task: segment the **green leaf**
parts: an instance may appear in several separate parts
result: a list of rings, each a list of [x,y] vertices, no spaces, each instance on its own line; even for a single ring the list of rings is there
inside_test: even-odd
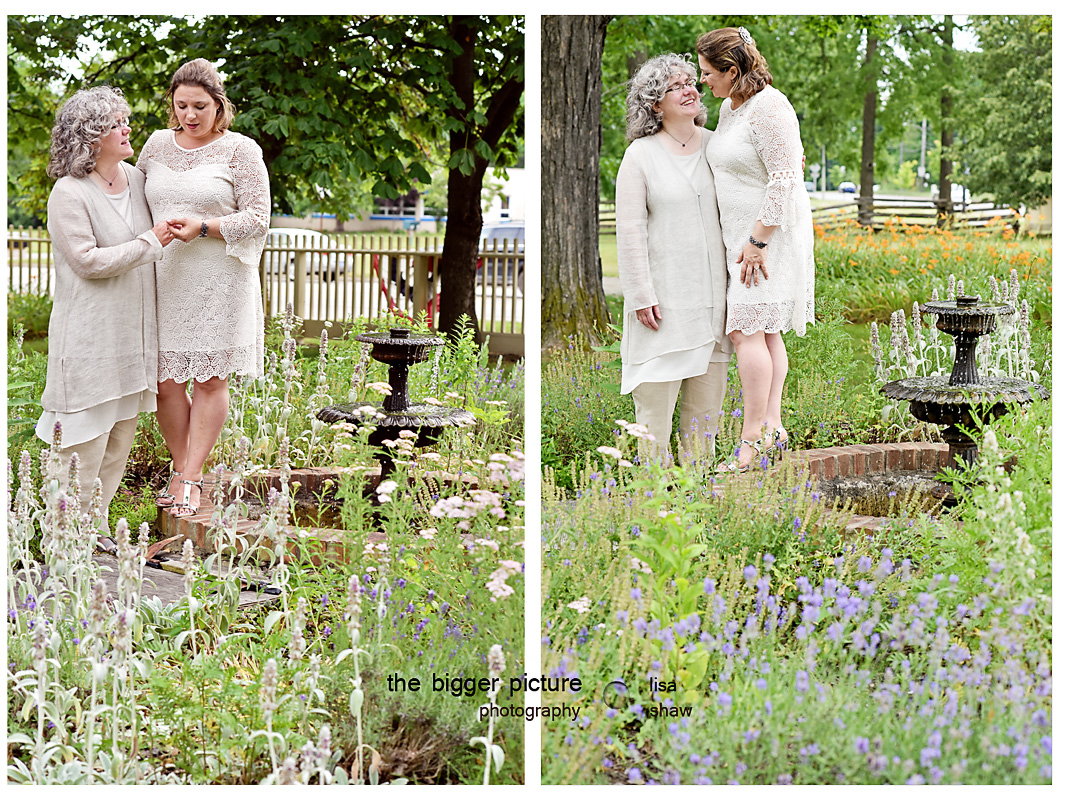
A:
[[[264,633],[269,634],[272,629],[285,614],[282,610],[277,609],[270,612],[267,617],[264,624]]]

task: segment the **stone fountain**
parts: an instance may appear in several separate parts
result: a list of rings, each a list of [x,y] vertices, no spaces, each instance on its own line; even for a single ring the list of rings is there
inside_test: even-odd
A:
[[[955,339],[955,358],[951,376],[937,375],[902,379],[885,384],[880,390],[891,399],[910,401],[909,410],[916,419],[943,426],[942,438],[949,444],[949,463],[955,466],[960,461],[966,465],[973,464],[977,456],[978,446],[964,428],[989,421],[1006,413],[1010,406],[1027,404],[1036,399],[1048,399],[1049,391],[1041,384],[1016,378],[979,376],[976,363],[976,349],[979,337],[990,334],[996,329],[998,317],[1012,313],[1012,306],[1005,304],[981,304],[978,297],[961,295],[954,301],[931,301],[920,306],[920,312],[938,315],[937,328]]]
[[[385,399],[382,407],[375,409],[377,415],[361,412],[367,404],[340,404],[321,409],[317,415],[319,419],[329,423],[343,421],[358,425],[369,422],[376,428],[368,439],[369,443],[379,448],[378,458],[383,476],[394,469],[393,461],[387,450],[381,449],[384,442],[399,439],[401,431],[406,430],[416,433],[415,446],[424,447],[436,442],[447,427],[459,427],[475,424],[476,418],[468,410],[428,404],[410,404],[408,396],[407,382],[410,367],[428,359],[433,349],[445,345],[445,340],[434,336],[413,336],[408,328],[392,328],[387,332],[365,333],[352,338],[371,346],[371,357],[389,367],[389,384],[392,391]]]

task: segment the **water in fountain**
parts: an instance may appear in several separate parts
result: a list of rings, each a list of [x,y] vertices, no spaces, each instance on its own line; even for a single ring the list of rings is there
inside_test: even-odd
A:
[[[1038,398],[1048,399],[1048,391],[1040,384],[1019,378],[979,376],[976,362],[976,349],[980,337],[986,337],[996,330],[998,317],[1014,313],[1014,309],[1009,304],[981,304],[977,296],[958,296],[955,301],[931,301],[921,306],[920,311],[938,315],[937,328],[955,339],[955,357],[951,376],[938,375],[907,378],[885,384],[880,390],[892,399],[910,401],[909,410],[916,419],[944,426],[942,437],[949,445],[950,463],[973,464],[977,453],[977,446],[966,429],[1003,415],[1011,406],[1027,404]]]

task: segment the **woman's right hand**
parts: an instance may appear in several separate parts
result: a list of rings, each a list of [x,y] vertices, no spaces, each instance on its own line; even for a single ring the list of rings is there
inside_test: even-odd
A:
[[[162,220],[154,225],[151,230],[160,242],[162,246],[166,247],[174,238],[174,234],[166,220]]]
[[[658,325],[657,320],[663,319],[662,318],[658,304],[653,306],[641,309],[636,312],[638,321],[646,327],[654,330],[658,330]]]

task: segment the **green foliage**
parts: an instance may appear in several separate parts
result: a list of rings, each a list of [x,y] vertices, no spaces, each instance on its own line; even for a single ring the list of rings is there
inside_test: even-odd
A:
[[[910,190],[915,187],[914,163],[920,160],[919,124],[928,121],[926,167],[936,181],[942,125],[952,125],[955,141],[949,164],[956,175],[966,166],[966,183],[973,192],[991,193],[1001,204],[1037,206],[1051,196],[1051,18],[1047,16],[970,16],[965,24],[977,35],[979,52],[958,50],[965,40],[949,15],[851,15],[625,16],[614,19],[609,27],[604,49],[603,142],[601,157],[601,196],[613,199],[615,178],[625,146],[625,85],[632,72],[648,58],[666,52],[689,53],[695,60],[694,43],[700,34],[719,27],[743,25],[751,32],[774,77],[774,86],[782,90],[797,109],[809,167],[821,161],[825,146],[829,187],[846,178],[858,181],[864,96],[877,87],[875,181]],[[709,111],[708,128],[715,127],[720,101],[705,91],[703,99]],[[867,36],[875,37],[878,45],[872,63],[865,64]],[[951,99],[951,117],[942,121],[942,96]],[[1024,106],[1028,114],[1015,113]]]
[[[359,213],[373,196],[394,197],[414,187],[430,184],[432,166],[448,168],[450,220],[441,265],[441,325],[449,334],[461,313],[474,318],[474,271],[464,258],[479,235],[482,186],[485,170],[516,164],[522,147],[525,32],[523,16],[209,16],[196,18],[99,16],[12,18],[8,56],[12,141],[19,143],[9,171],[9,193],[27,213],[44,216],[50,184],[44,172],[49,134],[57,105],[83,83],[113,82],[125,91],[133,111],[132,145],[138,151],[152,131],[166,126],[169,114],[162,94],[174,70],[193,53],[214,54],[237,112],[232,127],[260,144],[270,179],[273,209],[284,214],[315,209],[344,218]]]
[[[617,436],[616,419],[633,419],[633,400],[627,395],[620,395],[618,373],[607,355],[583,351],[572,343],[567,350],[555,353],[542,364],[541,412],[542,464],[554,470],[561,485],[574,489],[573,470],[580,470],[585,463],[586,453]]]
[[[878,418],[866,389],[869,377],[864,362],[856,353],[856,343],[848,331],[843,306],[832,294],[816,294],[816,324],[809,326],[804,338],[789,332],[784,337],[790,363],[783,400],[783,411],[791,440],[790,445],[795,448],[820,447],[871,441],[879,438]]]
[[[294,206],[311,204],[324,212],[352,215],[374,195],[391,196],[414,185],[431,183],[424,163],[427,153],[440,153],[442,139],[452,131],[464,131],[463,165],[469,173],[476,150],[480,159],[513,163],[522,130],[514,116],[522,84],[522,18],[456,17],[475,38],[477,106],[452,88],[452,58],[458,50],[453,19],[431,17],[206,16],[192,21],[178,17],[92,17],[12,17],[9,22],[9,104],[13,110],[12,140],[29,159],[17,162],[26,168],[9,172],[9,192],[27,211],[42,215],[48,187],[43,168],[56,106],[82,84],[112,83],[123,88],[133,108],[133,144],[138,150],[153,130],[166,126],[168,117],[163,92],[174,70],[193,52],[223,54],[240,51],[241,59],[224,58],[220,68],[237,111],[233,129],[248,134],[262,145],[277,211],[291,214]],[[519,88],[509,107],[498,100]],[[99,50],[85,48],[84,41],[98,42]]]
[[[8,341],[7,397],[8,433],[8,451],[18,450],[27,447],[37,451],[41,444],[35,437],[34,429],[40,410],[39,399],[43,392],[47,369],[47,356],[36,350],[26,350],[24,344],[24,332],[19,321],[14,321],[14,335]]]
[[[944,552],[938,557],[942,568],[958,571],[971,588],[979,586],[987,568],[993,564],[999,580],[1011,593],[1034,598],[1042,611],[1035,620],[1044,634],[1050,633],[1052,570],[1052,438],[1051,434],[1052,402],[1040,401],[1029,408],[1016,411],[1001,418],[978,433],[981,450],[976,469],[969,484],[956,483],[955,491],[964,498],[960,527],[944,531]]]
[[[543,693],[541,702],[555,706],[583,705],[581,721],[551,721],[543,728],[543,779],[549,783],[814,783],[889,783],[953,781],[1043,783],[1050,776],[1051,552],[1051,404],[997,422],[997,445],[987,432],[978,482],[962,495],[957,517],[912,517],[901,509],[892,526],[870,535],[843,531],[846,512],[824,515],[818,493],[804,473],[750,474],[712,494],[692,468],[629,467],[629,440],[615,441],[625,458],[597,457],[579,478],[579,492],[570,498],[548,473],[544,484],[543,649],[545,668],[582,679],[582,693]],[[627,686],[621,702],[590,703],[620,678]],[[1019,736],[1032,759],[993,758],[990,745],[1010,754]],[[937,719],[969,720],[952,734]],[[987,680],[1004,689],[995,698],[980,688]],[[666,716],[671,709],[688,710],[686,717]],[[1014,453],[1014,471],[1000,466]]]
[[[816,297],[833,296],[843,307],[843,312],[850,321],[859,323],[886,322],[895,310],[911,308],[913,302],[929,300],[931,287],[946,280],[951,273],[964,282],[967,291],[987,294],[988,277],[995,274],[1002,281],[1013,268],[1018,271],[1023,296],[1028,300],[1034,322],[1050,323],[1051,319],[1051,241],[1027,237],[1018,237],[1009,229],[1005,232],[998,226],[972,231],[939,231],[903,224],[891,224],[881,234],[846,228],[830,231],[817,230],[815,242]]]
[[[9,291],[7,307],[8,336],[16,336],[16,326],[21,325],[24,337],[35,339],[47,336],[49,320],[52,308],[52,297],[42,293]]]
[[[21,783],[129,783],[382,782],[481,782],[484,763],[467,743],[485,728],[477,713],[483,694],[433,689],[433,676],[484,677],[486,652],[499,643],[506,654],[505,678],[522,674],[523,463],[521,453],[493,454],[467,446],[462,469],[468,480],[443,477],[432,460],[409,468],[410,483],[377,484],[379,503],[371,507],[361,478],[348,502],[364,523],[344,541],[348,563],[323,562],[317,539],[283,531],[282,523],[294,510],[286,490],[238,540],[237,525],[244,501],[237,499],[213,517],[208,556],[181,562],[189,575],[185,597],[170,606],[139,595],[142,550],[130,545],[126,521],[116,524],[123,578],[114,615],[90,593],[100,567],[90,560],[95,533],[85,522],[57,536],[53,520],[59,520],[58,458],[41,461],[47,474],[36,477],[28,454],[20,461],[18,493],[9,512],[10,680],[9,780]],[[518,784],[523,776],[521,716],[497,719],[492,753],[506,756],[494,780]],[[238,589],[265,580],[282,591],[272,605],[238,607]],[[340,451],[340,463],[361,476],[367,453],[365,447]],[[387,681],[393,675],[424,681],[418,693],[391,688]],[[247,497],[245,479],[259,469],[243,463],[232,487],[239,498]],[[142,759],[145,753],[166,753],[166,770]],[[38,595],[51,598],[48,616],[38,613]],[[33,542],[42,542],[44,568],[34,559]],[[295,776],[283,761],[292,756]],[[32,632],[50,630],[41,640]]]
[[[1021,203],[1033,208],[1052,198],[1052,17],[1047,15],[997,16],[980,15],[971,18],[981,51],[967,55],[974,77],[959,111],[967,135],[960,151],[968,166],[968,184],[975,191],[992,193],[999,202],[1015,206]]]

